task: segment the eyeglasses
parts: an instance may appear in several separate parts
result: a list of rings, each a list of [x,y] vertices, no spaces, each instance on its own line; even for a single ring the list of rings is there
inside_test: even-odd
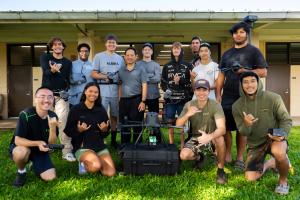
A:
[[[54,96],[50,95],[48,96],[44,95],[40,95],[42,96],[37,96],[35,97],[43,100],[47,100],[46,99],[50,101],[50,100],[54,100]]]

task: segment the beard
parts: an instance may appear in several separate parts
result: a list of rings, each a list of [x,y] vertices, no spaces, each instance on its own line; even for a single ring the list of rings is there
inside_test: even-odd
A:
[[[235,44],[239,46],[245,44],[247,41],[247,37],[243,40],[238,42],[236,41],[235,40]]]

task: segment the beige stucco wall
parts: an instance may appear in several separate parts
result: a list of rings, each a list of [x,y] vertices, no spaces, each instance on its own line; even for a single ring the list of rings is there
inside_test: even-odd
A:
[[[7,52],[6,48],[7,48],[5,43],[0,43],[0,94],[2,94],[4,98],[3,99],[3,108],[1,113],[0,114],[1,117],[5,119],[7,118],[8,114],[7,97]]]
[[[290,85],[290,112],[291,116],[296,117],[300,117],[300,91],[299,87],[300,83],[300,65],[294,65],[292,66],[291,66]]]

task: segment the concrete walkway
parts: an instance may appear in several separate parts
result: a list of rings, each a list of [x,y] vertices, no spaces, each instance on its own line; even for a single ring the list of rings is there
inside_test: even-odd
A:
[[[19,119],[8,119],[6,120],[0,120],[0,131],[13,130],[16,128],[17,120]]]

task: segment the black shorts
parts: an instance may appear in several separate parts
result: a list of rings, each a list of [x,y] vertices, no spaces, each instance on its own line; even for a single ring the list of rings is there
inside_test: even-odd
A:
[[[42,173],[52,168],[54,168],[54,166],[51,160],[50,155],[48,152],[36,152],[35,150],[31,150],[31,152],[29,156],[29,159],[32,163],[32,168],[35,174],[39,176]],[[10,154],[11,159],[13,155],[12,156],[13,149],[17,146],[14,144],[10,144],[9,152]]]
[[[232,114],[232,110],[230,109],[224,109],[223,107],[226,123],[226,130],[229,131],[233,131],[237,130],[236,124]]]

